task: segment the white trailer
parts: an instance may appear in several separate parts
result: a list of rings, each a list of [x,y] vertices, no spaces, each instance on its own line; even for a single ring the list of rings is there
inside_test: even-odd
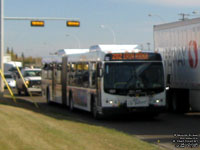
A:
[[[154,25],[154,41],[155,51],[159,52],[163,56],[166,78],[166,85],[169,86],[169,90],[167,93],[167,99],[168,105],[173,111],[182,112],[186,112],[190,110],[196,111],[200,111],[200,62],[199,64],[200,56],[200,18],[196,18],[194,19],[190,19],[182,21],[175,22],[159,25]]]

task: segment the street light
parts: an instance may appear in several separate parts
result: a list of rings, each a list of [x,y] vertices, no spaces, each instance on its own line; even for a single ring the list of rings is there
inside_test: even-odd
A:
[[[3,65],[4,51],[4,9],[3,4],[4,6],[4,1],[2,0],[0,0],[0,10],[1,8],[0,13],[0,68],[3,73],[4,71]],[[4,91],[4,86],[2,77],[0,77],[0,96],[2,96]]]
[[[76,18],[60,18],[44,17],[38,17],[40,18],[36,17],[4,17],[4,0],[0,0],[0,68],[3,73],[4,70],[3,65],[4,49],[4,20],[80,20]],[[4,87],[2,78],[0,76],[0,96],[2,96],[4,91]],[[70,23],[70,26],[78,26],[76,27],[80,26],[80,22],[79,21],[75,21],[72,23]],[[37,23],[36,24],[41,26],[43,24]]]
[[[199,11],[195,10],[191,13],[194,15],[198,15],[199,13]]]
[[[148,42],[147,41],[147,46],[149,52],[150,50],[150,44],[152,43]]]
[[[68,33],[67,32],[66,37],[70,36],[74,38],[78,43],[79,49],[81,46],[80,41],[78,37],[74,35]]]
[[[193,11],[191,16],[198,17],[200,16],[200,15],[199,11],[195,10]]]
[[[113,37],[113,41],[114,45],[116,42],[116,38],[115,33],[113,29],[109,27],[104,25],[100,25],[100,28],[105,29],[106,27],[109,31],[110,29],[111,34],[112,32]]]
[[[149,17],[153,17],[154,16],[158,18],[162,21],[163,24],[165,21],[161,16],[156,14],[150,14],[152,13],[148,14]]]
[[[183,21],[189,18],[185,18],[191,15],[190,14],[180,13],[181,14],[177,14],[179,15],[183,18],[179,19],[179,20]]]
[[[191,17],[189,16],[193,17],[197,16],[195,17],[199,16],[199,11],[195,10],[192,12],[192,14],[181,13],[177,15],[179,15],[183,18],[179,19],[179,20],[183,21],[189,18],[186,17]]]

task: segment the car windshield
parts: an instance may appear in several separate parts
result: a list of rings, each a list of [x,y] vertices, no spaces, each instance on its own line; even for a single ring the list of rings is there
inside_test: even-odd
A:
[[[29,70],[31,71],[25,71],[24,76],[27,77],[40,76],[41,76],[41,71],[39,70],[33,70],[35,71]]]
[[[5,74],[5,78],[8,79],[12,79],[12,75],[8,74]]]
[[[131,63],[127,62],[129,63],[106,63],[105,65],[104,78],[104,88],[105,92],[111,93],[122,94],[126,94],[130,93],[130,91],[134,92],[135,91],[143,91],[150,92],[148,91],[155,92],[159,92],[164,90],[164,79],[163,66],[161,62],[137,62]]]

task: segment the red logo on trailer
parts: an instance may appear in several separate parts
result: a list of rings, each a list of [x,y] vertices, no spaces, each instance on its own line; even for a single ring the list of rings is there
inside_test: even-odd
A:
[[[191,40],[189,43],[189,49],[188,53],[189,59],[189,63],[191,68],[196,68],[198,64],[198,52],[197,45],[196,41]],[[194,55],[192,55],[193,52]]]

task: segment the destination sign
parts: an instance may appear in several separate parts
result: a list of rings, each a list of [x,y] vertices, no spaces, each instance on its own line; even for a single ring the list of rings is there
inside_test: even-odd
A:
[[[160,54],[156,53],[115,53],[111,54],[107,54],[105,57],[105,61],[136,61],[134,60],[139,61],[149,61],[149,60],[153,61],[153,60],[157,61],[161,61],[161,57]]]

